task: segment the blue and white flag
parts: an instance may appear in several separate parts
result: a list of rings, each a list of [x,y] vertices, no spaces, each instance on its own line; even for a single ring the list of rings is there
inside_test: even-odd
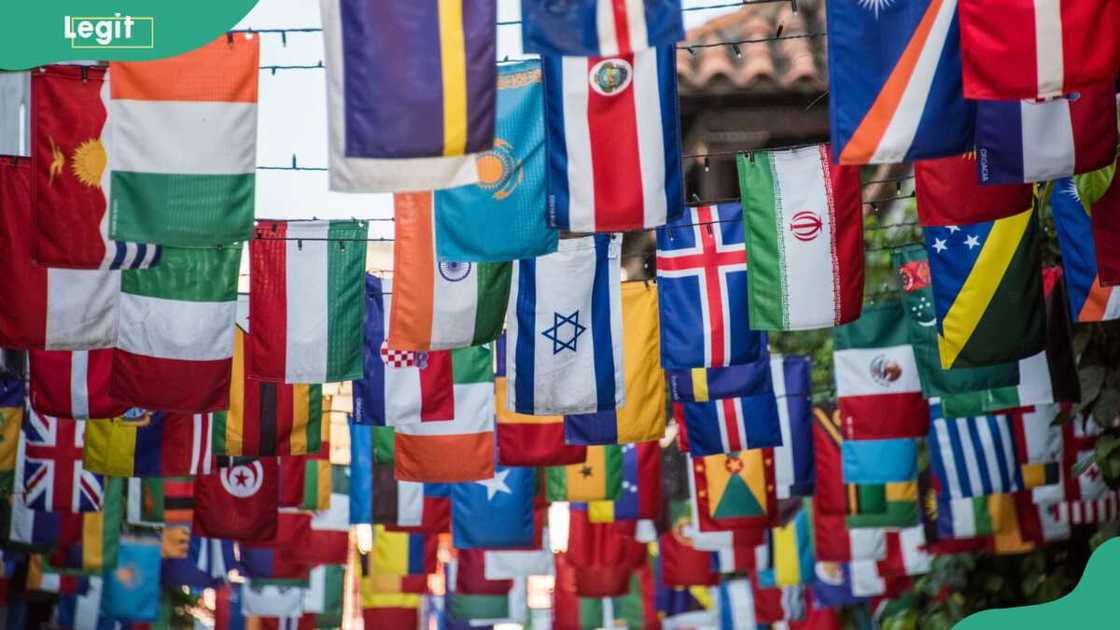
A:
[[[373,426],[355,423],[351,418],[349,425],[351,458],[350,457],[349,514],[350,524],[373,524],[373,447],[372,440]]]
[[[622,362],[620,235],[600,234],[581,238],[561,240],[557,253],[516,262],[513,267],[512,286],[507,317],[507,385],[509,409],[518,413],[534,415],[585,414],[616,409],[623,404],[625,392]]]
[[[521,7],[523,48],[526,52],[543,54],[577,56],[613,56],[657,46],[671,44],[683,40],[685,35],[680,0],[578,0],[566,2],[551,0],[522,0]]]
[[[211,588],[226,581],[228,572],[236,566],[233,541],[195,536],[191,536],[186,558],[164,558],[162,562],[162,583],[171,586],[185,586],[202,589]]]
[[[778,498],[784,499],[794,496],[809,496],[813,494],[814,484],[814,469],[810,361],[807,356],[788,355],[771,355],[770,362],[772,383],[780,424],[782,445],[774,449],[775,486]]]
[[[161,544],[157,539],[145,540],[121,540],[115,570],[104,572],[101,608],[101,615],[112,619],[149,622],[157,620],[160,610]]]
[[[721,582],[718,591],[718,606],[720,625],[720,630],[756,630],[756,621],[753,589],[749,578],[736,578]]]
[[[956,418],[943,418],[940,405],[931,405],[931,424],[928,442],[931,465],[939,483],[939,497],[953,499],[1018,491],[1024,488],[1015,447],[1011,416],[996,415]]]
[[[452,544],[459,549],[483,548],[492,549],[525,548],[532,546],[535,538],[534,519],[534,500],[537,488],[536,468],[527,467],[499,467],[495,471],[494,477],[488,480],[450,484],[452,501]]]
[[[702,402],[689,402],[675,403],[679,406],[678,423],[683,421],[690,454],[697,456],[731,453],[749,449],[776,447],[781,445],[782,439],[778,405],[772,390],[755,395]]]

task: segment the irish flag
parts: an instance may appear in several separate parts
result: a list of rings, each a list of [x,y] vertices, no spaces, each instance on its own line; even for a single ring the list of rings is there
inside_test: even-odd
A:
[[[360,379],[363,375],[363,335],[365,272],[367,226],[364,222],[348,221],[259,221],[250,245],[250,305],[253,333],[250,338],[248,372],[253,380],[293,383],[323,383]]]
[[[861,184],[858,167],[838,165],[832,162],[830,145],[756,152],[737,156],[743,207],[746,245],[750,260],[748,267],[748,294],[750,325],[755,330],[802,330],[829,327],[858,319],[861,307],[863,283],[863,248]]]
[[[438,260],[436,252],[433,192],[399,193],[395,196],[396,240],[394,244],[394,275],[396,290],[392,303],[389,343],[390,348],[406,350],[451,349],[483,344],[495,340],[502,329],[510,290],[511,262],[457,262]]]
[[[403,481],[432,482],[455,482],[488,480],[494,476],[494,402],[492,353],[485,345],[451,351],[454,386],[454,420],[440,422],[423,422],[397,426],[395,430],[395,463],[396,479]]]
[[[154,268],[121,271],[120,321],[109,395],[125,404],[142,408],[195,413],[224,410],[228,407],[241,245],[217,248],[165,248],[160,266]]]
[[[110,237],[119,240],[182,246],[206,246],[247,240],[251,234],[254,209],[259,55],[259,37],[250,34],[225,35],[196,50],[165,59],[137,62],[113,62],[109,68],[112,76],[109,116],[113,120],[111,153]]]

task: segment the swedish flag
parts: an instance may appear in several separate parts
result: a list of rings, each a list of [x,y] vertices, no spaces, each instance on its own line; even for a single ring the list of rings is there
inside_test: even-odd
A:
[[[938,330],[938,348],[943,369],[984,366],[1022,359],[1042,351],[1045,344],[1045,314],[1041,275],[1041,260],[1038,227],[1032,208],[1018,214],[992,221],[959,226],[923,227],[925,246],[928,253]]]

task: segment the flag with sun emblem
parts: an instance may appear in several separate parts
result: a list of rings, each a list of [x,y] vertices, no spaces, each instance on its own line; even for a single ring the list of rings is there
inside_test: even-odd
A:
[[[103,67],[56,65],[39,69],[32,74],[32,142],[34,226],[31,248],[33,260],[40,266],[85,269],[110,268],[142,268],[158,263],[161,248],[155,245],[117,241],[108,239],[108,206],[110,174],[107,165],[112,142],[112,123],[106,112],[111,77]]]
[[[186,247],[201,247],[239,242],[251,238],[254,209],[257,136],[257,109],[260,37],[250,33],[223,35],[201,47],[173,57],[148,61],[111,63],[111,97],[107,102],[113,136],[108,161],[111,174],[109,233],[112,238]]]
[[[932,160],[920,160],[915,162],[914,168],[918,215],[921,226],[954,226],[1004,218],[1021,212],[1033,204],[1033,187],[1029,184],[981,184],[977,174],[976,156],[973,152],[962,155]]]
[[[549,146],[548,181],[549,190],[548,213],[551,226],[576,232],[601,232],[651,229],[682,215],[684,206],[677,98],[676,51],[673,46],[662,46],[607,58],[543,56],[545,84],[545,118]]]
[[[396,287],[391,306],[388,344],[391,349],[414,351],[455,349],[488,343],[496,339],[502,328],[510,287],[511,264],[507,262],[454,262],[438,257],[436,218],[441,212],[431,192],[397,193],[394,198],[396,239],[394,243],[394,283]]]
[[[1039,226],[1031,207],[1022,212],[992,221],[959,226],[923,227],[923,234],[929,261],[937,322],[939,351],[942,368],[987,366],[1025,358],[1044,350],[1045,344],[1045,312],[1043,296]]]
[[[535,257],[556,251],[558,233],[546,223],[546,153],[543,117],[543,95],[542,72],[538,61],[501,66],[498,74],[497,117],[494,147],[477,155],[478,183],[435,191],[436,251],[439,259],[457,261],[508,261]]]
[[[973,140],[974,105],[964,99],[962,91],[962,63],[955,0],[861,0],[857,2],[833,2],[827,4],[830,113],[833,153],[840,164],[890,163],[958,154],[966,151]]]
[[[535,415],[591,413],[616,409],[623,404],[625,393],[623,373],[620,274],[620,236],[600,234],[581,238],[563,240],[555,254],[515,262],[507,318],[507,358],[508,408],[519,413]]]
[[[737,158],[745,229],[746,247],[750,255],[748,294],[751,327],[756,330],[796,330],[822,328],[842,324],[858,318],[863,295],[863,263],[862,194],[858,167],[834,164],[828,144],[817,146],[739,154]]]
[[[691,472],[688,476],[692,500],[693,522],[701,532],[767,526],[771,526],[777,515],[777,503],[772,455],[765,449],[754,449],[732,453],[689,458]]]

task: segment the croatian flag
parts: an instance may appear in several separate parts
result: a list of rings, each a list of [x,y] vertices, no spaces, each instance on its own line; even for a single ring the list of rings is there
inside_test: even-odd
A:
[[[549,220],[552,227],[577,232],[611,232],[653,228],[681,215],[684,209],[674,47],[666,46],[610,57],[543,57],[548,162]]]
[[[839,164],[891,163],[959,154],[972,148],[974,107],[963,99],[960,46],[956,10],[957,0],[909,0],[897,2],[872,1],[827,3],[829,84],[831,97],[830,118],[834,156]]]
[[[1117,110],[1114,84],[1102,83],[1054,100],[1039,102],[1029,100],[1017,101],[977,101],[976,134],[978,178],[981,184],[996,184],[1047,181],[1103,168],[1113,162],[1117,140],[1116,114]]]
[[[677,42],[684,39],[685,35],[680,0],[577,0],[573,2],[556,2],[552,0],[521,0],[523,48],[526,52],[553,55],[584,56],[612,56]]]

